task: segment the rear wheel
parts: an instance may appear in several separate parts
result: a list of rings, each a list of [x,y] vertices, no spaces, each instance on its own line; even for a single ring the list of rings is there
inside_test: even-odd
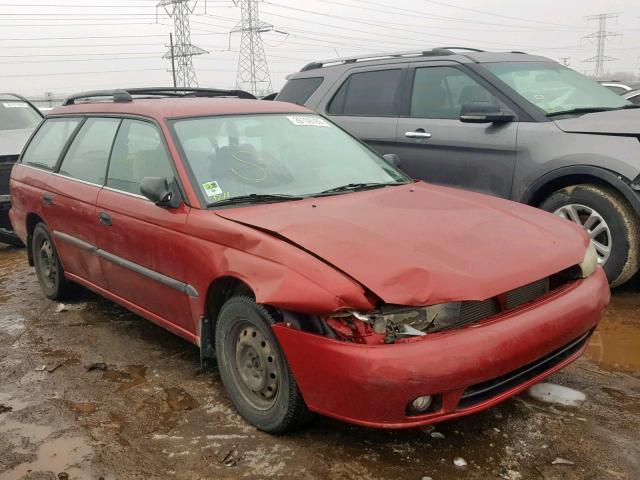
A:
[[[266,309],[247,297],[233,297],[225,303],[220,312],[216,326],[215,342],[219,370],[223,382],[231,400],[241,415],[249,422],[264,431],[276,434],[285,433],[308,422],[312,417],[306,406],[284,355],[271,329],[274,320]]]
[[[39,283],[43,291],[47,297],[53,300],[61,300],[67,297],[72,293],[73,287],[71,283],[65,278],[64,271],[48,230],[43,223],[38,223],[34,230],[32,242],[35,267]]]
[[[630,279],[639,270],[639,224],[637,216],[623,197],[617,192],[609,188],[586,184],[567,187],[555,192],[541,204],[540,208],[560,216],[581,226],[588,234],[598,254],[598,261],[603,267],[612,287],[620,285]]]

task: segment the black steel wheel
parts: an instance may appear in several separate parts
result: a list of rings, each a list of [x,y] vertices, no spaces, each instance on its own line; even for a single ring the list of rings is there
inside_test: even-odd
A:
[[[32,242],[35,267],[39,283],[43,291],[47,297],[53,300],[61,300],[67,297],[72,291],[72,286],[68,280],[64,277],[64,271],[48,230],[43,223],[39,223],[34,230]]]
[[[242,416],[249,422],[264,431],[276,434],[284,433],[307,423],[312,417],[306,406],[284,355],[271,329],[274,321],[268,310],[247,297],[233,297],[225,303],[220,311],[216,325],[215,342],[218,365],[223,383],[234,405]]]

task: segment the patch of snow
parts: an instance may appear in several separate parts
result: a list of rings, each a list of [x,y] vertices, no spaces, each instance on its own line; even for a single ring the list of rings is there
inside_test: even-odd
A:
[[[552,463],[552,465],[567,465],[571,466],[576,464],[575,463],[569,460],[559,457],[550,463]]]
[[[454,458],[453,462],[455,466],[462,468],[467,466],[467,463],[465,459],[461,457],[457,457],[455,458]]]
[[[445,437],[445,435],[440,432],[435,431],[431,433],[431,437],[437,439],[444,439]]]
[[[548,383],[540,383],[535,385],[528,390],[529,395],[538,400],[549,403],[553,403],[568,406],[577,406],[583,402],[586,398],[585,394],[579,391],[559,385]]]

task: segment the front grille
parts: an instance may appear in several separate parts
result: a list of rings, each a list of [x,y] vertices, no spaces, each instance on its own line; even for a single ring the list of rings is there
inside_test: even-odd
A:
[[[482,301],[466,301],[462,302],[458,324],[465,324],[472,323],[497,314],[500,313],[500,306],[498,301],[494,298]]]
[[[544,295],[549,292],[549,279],[547,276],[546,278],[507,292],[505,304],[507,310],[514,308],[534,300]]]
[[[518,386],[523,383],[545,372],[557,365],[577,352],[586,344],[592,332],[593,331],[589,331],[566,345],[529,364],[499,377],[468,387],[462,395],[458,405],[459,410],[465,409],[484,402]]]

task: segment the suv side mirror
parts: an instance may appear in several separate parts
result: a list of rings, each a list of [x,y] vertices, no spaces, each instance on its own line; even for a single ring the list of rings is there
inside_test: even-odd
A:
[[[175,183],[172,181],[170,185],[164,177],[145,177],[141,180],[140,187],[141,194],[159,206],[171,208],[178,208],[180,201],[180,195]]]
[[[397,154],[389,153],[391,154],[386,154],[382,155],[386,162],[396,167],[400,167],[401,162],[399,157]]]
[[[513,121],[515,117],[512,113],[503,111],[499,106],[492,102],[478,101],[474,102],[464,103],[461,108],[460,116],[459,118],[461,122],[470,123],[505,123]]]

